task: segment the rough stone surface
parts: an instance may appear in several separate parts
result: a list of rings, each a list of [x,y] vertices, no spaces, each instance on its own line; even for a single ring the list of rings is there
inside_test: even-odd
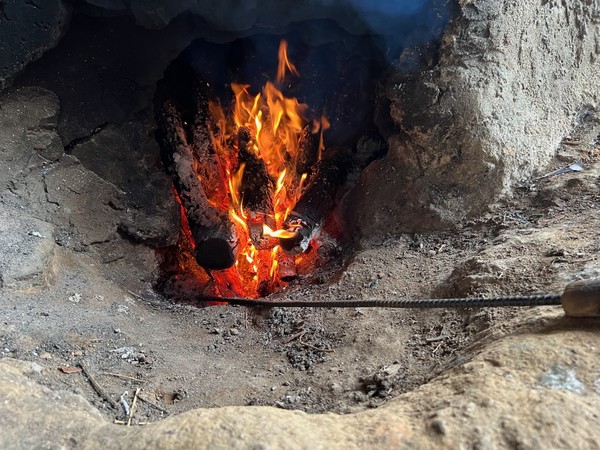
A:
[[[0,288],[27,289],[33,287],[39,287],[48,283],[52,277],[54,272],[53,264],[54,248],[54,227],[48,223],[36,219],[18,210],[0,210],[0,263]]]
[[[0,90],[4,89],[10,82],[13,76],[19,72],[26,64],[38,58],[47,50],[55,46],[59,40],[69,19],[69,11],[62,0],[50,0],[25,2],[8,0],[0,2]]]
[[[158,146],[148,119],[132,120],[120,126],[107,126],[95,135],[78,143],[71,148],[72,155],[63,156],[64,149],[57,131],[59,104],[57,96],[52,92],[40,87],[16,87],[4,91],[0,96],[0,187],[9,189],[2,194],[14,207],[26,206],[35,211],[35,216],[63,227],[75,227],[84,245],[108,241],[116,237],[119,228],[136,241],[158,246],[172,245],[178,236],[179,210],[172,194],[170,182],[160,167]],[[74,156],[80,157],[83,165]]]
[[[77,159],[66,155],[62,160],[60,165],[54,168],[45,176],[48,202],[58,205],[59,209],[55,218],[61,225],[73,227],[83,245],[97,244],[114,240],[117,236],[117,226],[119,222],[119,209],[124,209],[122,195],[115,187],[92,172],[85,169]]]
[[[55,240],[58,245],[77,251],[94,251],[102,263],[121,276],[135,272],[138,280],[150,280],[156,276],[156,257],[151,247],[171,245],[177,237],[179,228],[178,206],[170,190],[170,184],[158,164],[158,147],[152,136],[150,122],[142,120],[128,122],[122,126],[107,126],[99,132],[69,148],[86,162],[84,166],[74,155],[65,155],[61,139],[57,133],[57,119],[60,111],[57,96],[45,88],[20,86],[5,90],[0,97],[0,206],[8,210],[8,218],[2,225],[2,239],[6,246],[1,270],[5,288],[20,289],[44,284],[52,272],[47,270]],[[142,262],[133,272],[129,265],[133,260]],[[104,162],[98,155],[112,155]],[[38,224],[52,224],[50,231]]]
[[[3,429],[2,448],[71,448],[81,442],[81,435],[104,422],[99,412],[80,396],[66,391],[51,391],[26,378],[38,369],[33,366],[38,364],[5,358],[0,361],[0,385],[2,385],[0,397],[4,405],[22,405],[26,408],[32,408],[28,419],[33,429],[41,430],[46,428],[46,432],[31,432],[26,434],[16,433],[9,437],[9,430],[16,430],[21,419],[15,414],[3,414],[0,418],[0,425]],[[49,430],[60,430],[64,426],[70,430],[66,433],[54,433]],[[56,407],[57,414],[48,413]],[[77,413],[67,417],[69,411]]]
[[[36,87],[28,87],[4,91],[0,96],[0,188],[5,189],[9,183],[26,175],[37,152],[42,158],[51,161],[56,160],[63,152],[61,140],[56,132],[57,120],[59,112],[59,102],[55,94],[45,89]]]
[[[419,31],[421,35],[428,34],[429,28],[439,25],[445,18],[427,11],[437,1],[427,0],[396,4],[385,2],[365,2],[353,0],[303,1],[254,0],[242,2],[231,0],[216,2],[197,0],[179,0],[167,2],[160,0],[131,0],[131,10],[138,22],[147,28],[160,28],[166,26],[175,16],[187,11],[201,17],[217,30],[234,31],[244,31],[256,25],[260,27],[282,27],[293,22],[315,19],[330,18],[349,31],[355,33],[373,32],[379,34],[397,33],[400,28],[399,24],[409,27],[418,21],[421,26]]]
[[[152,121],[147,118],[139,120],[132,120],[120,126],[109,125],[87,140],[73,147],[72,154],[80,160],[83,166],[114,185],[123,193],[124,209],[119,222],[119,228],[135,241],[161,247],[174,244],[178,239],[180,214],[178,204],[174,199],[172,185],[160,163],[159,148],[154,136]]]
[[[119,124],[131,119],[134,114],[151,104],[156,82],[161,78],[166,67],[191,41],[198,37],[198,32],[189,21],[181,20],[159,31],[145,29],[135,25],[131,17],[98,18],[76,13],[71,22],[69,29],[58,46],[45,54],[43,58],[29,65],[14,82],[19,85],[42,86],[54,92],[61,101],[61,112],[58,124],[59,133],[65,145],[78,138],[87,137],[100,127],[108,123]]]
[[[555,1],[533,2],[462,0],[460,16],[446,28],[438,63],[424,71],[393,70],[382,87],[385,109],[393,120],[394,124],[380,124],[389,137],[389,151],[386,158],[371,165],[365,172],[349,204],[353,207],[348,215],[357,225],[357,232],[360,236],[384,234],[390,232],[439,229],[454,225],[463,218],[482,213],[490,203],[510,193],[515,184],[543,167],[556,150],[560,140],[599,103],[600,81],[597,74],[600,35],[600,7],[596,1]],[[411,56],[409,52],[396,63],[397,68],[411,67]]]
[[[405,394],[378,409],[345,416],[332,414],[314,415],[265,407],[234,407],[194,410],[141,427],[129,428],[109,423],[80,396],[66,392],[54,392],[28,379],[32,364],[5,358],[0,363],[0,422],[4,431],[0,438],[1,447],[22,448],[46,447],[138,449],[155,448],[177,449],[194,448],[338,448],[342,449],[377,448],[563,448],[586,449],[600,447],[600,433],[597,427],[599,401],[597,363],[600,351],[594,343],[598,338],[598,321],[567,319],[554,309],[532,313],[523,331],[498,339],[493,328],[472,347],[473,357],[413,392]],[[46,366],[43,371],[54,370]]]

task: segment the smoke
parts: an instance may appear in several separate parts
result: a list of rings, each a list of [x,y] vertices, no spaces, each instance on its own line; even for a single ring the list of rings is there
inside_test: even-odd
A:
[[[387,0],[348,0],[349,4],[353,6],[356,10],[368,14],[376,14],[385,15],[393,17],[410,16],[422,11],[427,2],[424,0],[397,0],[393,1]]]
[[[456,3],[451,0],[342,0],[349,12],[337,23],[351,32],[367,33],[373,36],[373,40],[389,61],[396,59],[403,48],[420,46],[435,40],[439,40],[448,22],[453,14],[453,8]],[[320,0],[326,4],[331,3],[331,0]],[[359,29],[362,24],[363,30]],[[354,18],[354,22],[350,19]]]
[[[253,6],[254,25],[242,31],[241,23],[231,23],[237,16],[227,15],[232,20],[208,20],[207,15],[198,23],[199,29],[207,32],[180,56],[201,78],[210,84],[213,93],[226,105],[231,104],[230,81],[250,85],[252,94],[256,94],[265,81],[274,79],[277,66],[277,50],[281,38],[288,40],[290,57],[301,76],[288,76],[282,89],[287,96],[296,98],[310,106],[311,116],[318,117],[325,113],[332,125],[326,137],[331,144],[348,142],[368,126],[373,114],[373,101],[378,80],[390,65],[397,62],[404,49],[414,49],[406,54],[417,55],[403,60],[403,70],[420,70],[434,60],[435,50],[457,0],[248,0]],[[229,11],[232,4],[239,0],[223,0],[212,3],[211,14],[216,17]],[[229,35],[229,39],[215,39],[214,29],[220,30],[219,38]]]

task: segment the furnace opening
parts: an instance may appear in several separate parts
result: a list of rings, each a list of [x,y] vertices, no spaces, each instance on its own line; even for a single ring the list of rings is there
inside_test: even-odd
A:
[[[182,229],[178,245],[166,251],[164,286],[176,286],[205,284],[204,293],[222,296],[262,297],[286,288],[293,281],[314,282],[318,270],[350,243],[335,207],[349,187],[348,174],[357,175],[366,164],[385,153],[385,145],[373,122],[375,84],[385,69],[385,59],[371,48],[367,56],[338,48],[339,42],[317,46],[306,44],[298,33],[290,33],[292,46],[285,37],[263,35],[241,40],[219,47],[200,41],[193,43],[167,70],[164,79],[159,82],[155,102],[159,141],[164,163],[173,180],[174,192],[181,209]],[[357,143],[360,136],[369,135],[374,145],[358,154]]]

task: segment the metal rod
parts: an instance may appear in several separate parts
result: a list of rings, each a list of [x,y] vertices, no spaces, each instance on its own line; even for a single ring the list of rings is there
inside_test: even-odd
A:
[[[222,297],[212,296],[197,296],[198,301],[224,302],[234,305],[261,307],[334,307],[350,308],[357,307],[398,308],[416,308],[420,309],[437,308],[471,308],[516,306],[517,307],[525,307],[549,305],[560,305],[561,294],[542,294],[527,296],[502,296],[483,298],[459,298],[417,299],[396,299],[388,300],[382,299],[348,300],[333,301],[327,300],[285,300],[279,301],[259,299]]]

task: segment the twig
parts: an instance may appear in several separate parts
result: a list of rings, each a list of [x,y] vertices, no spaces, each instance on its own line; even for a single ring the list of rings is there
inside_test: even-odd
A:
[[[127,294],[128,293],[133,296],[139,299],[143,299],[141,298],[143,297],[135,293],[130,290],[127,290]]]
[[[303,337],[307,332],[306,330],[303,330],[283,340],[282,341],[283,344],[287,344],[296,339]]]
[[[332,353],[335,351],[332,349],[325,349],[314,346],[305,342],[300,339],[299,342],[302,345],[308,348],[318,351],[330,353]]]
[[[430,343],[444,340],[450,336],[447,335],[441,335],[434,337],[430,338],[426,338],[425,341],[428,343]]]
[[[145,398],[138,394],[138,399],[146,403],[159,411],[164,413],[166,414],[170,414],[169,411],[154,403]]]
[[[91,385],[96,392],[115,409],[118,409],[118,405],[99,385],[91,374],[87,367],[83,362],[79,362],[78,365],[82,370],[85,375],[88,379]]]
[[[127,427],[131,426],[131,423],[135,409],[137,403],[138,397],[140,391],[140,387],[136,388],[136,389],[130,410],[129,416],[127,422]]]
[[[127,380],[129,380],[141,383],[145,383],[145,380],[141,380],[137,378],[125,375],[109,372],[105,372],[101,373],[104,375],[108,375]]]

